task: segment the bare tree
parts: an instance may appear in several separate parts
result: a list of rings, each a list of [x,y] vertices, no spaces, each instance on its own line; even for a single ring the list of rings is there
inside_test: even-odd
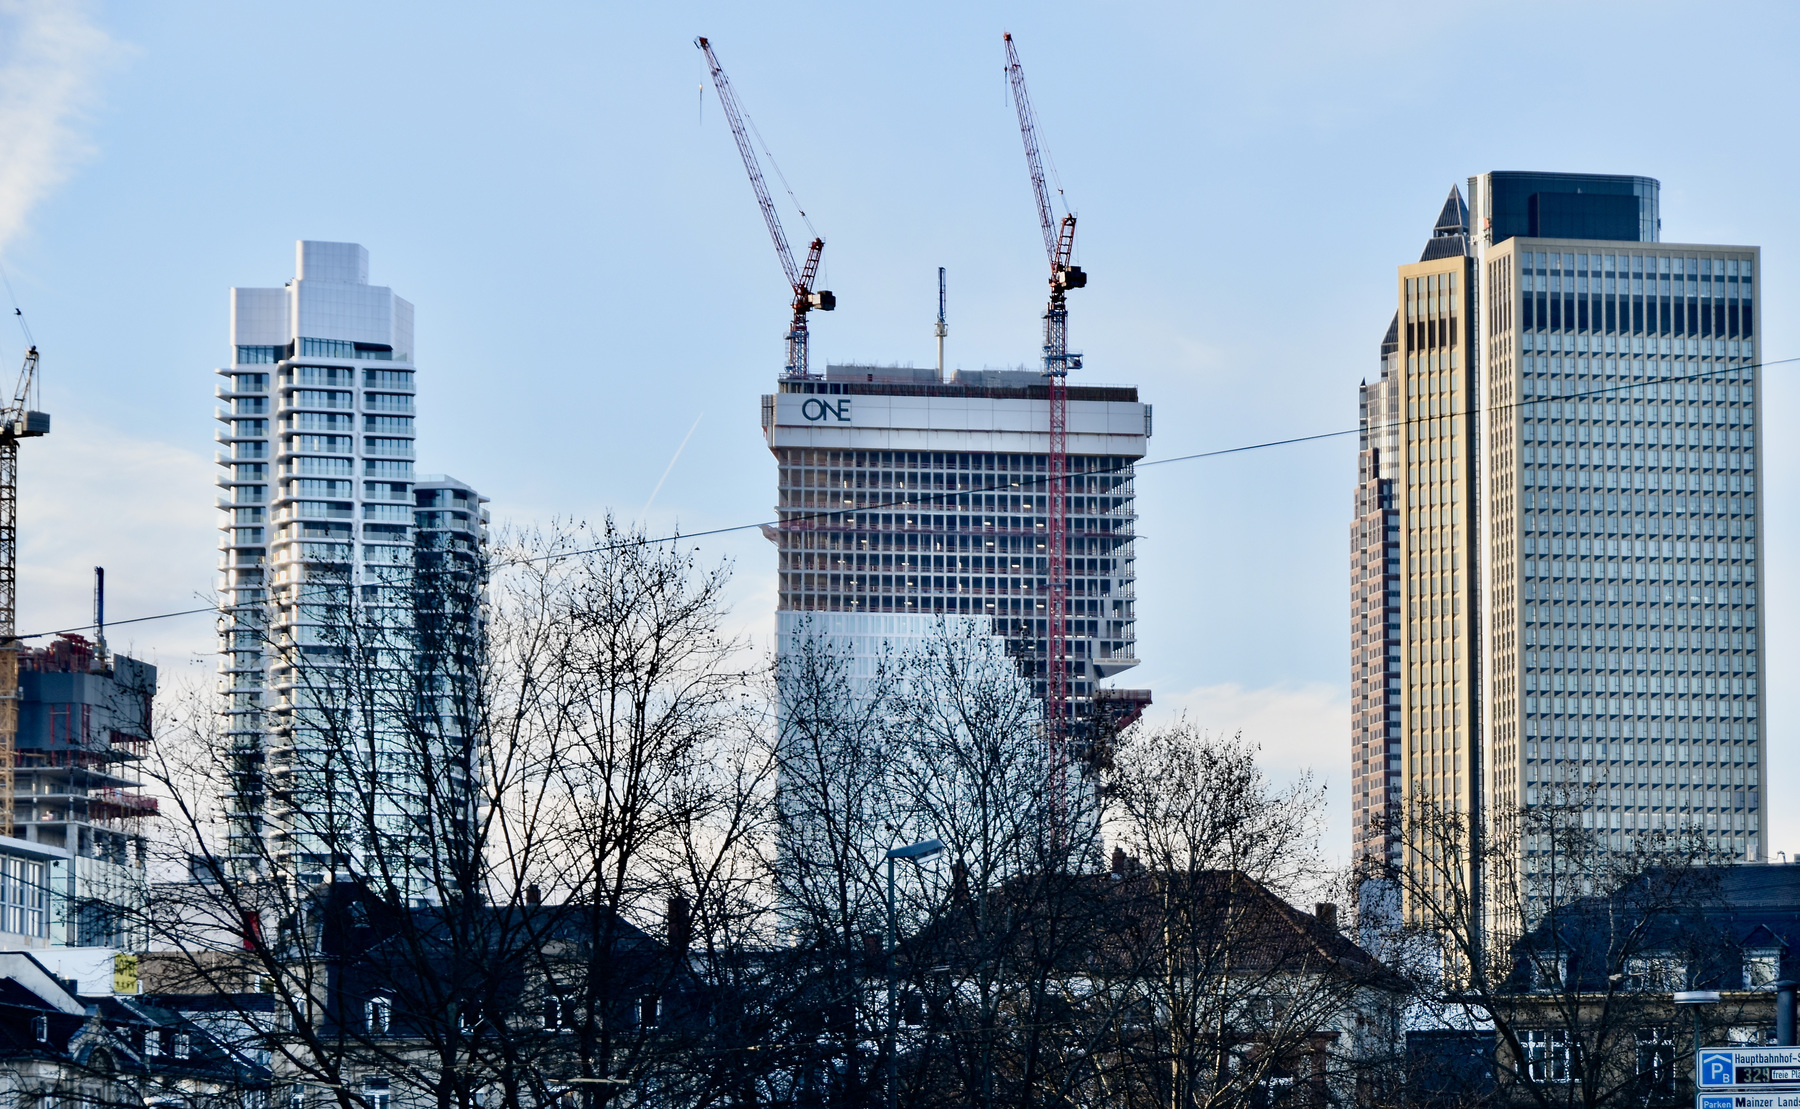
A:
[[[1488,1100],[1553,1109],[1676,1103],[1692,1092],[1676,1076],[1691,1068],[1688,1041],[1671,1001],[1672,991],[1702,987],[1719,966],[1719,875],[1704,836],[1687,829],[1643,830],[1620,836],[1594,826],[1592,792],[1575,789],[1561,801],[1493,815],[1479,831],[1468,814],[1416,803],[1409,812],[1403,837],[1413,864],[1388,872],[1406,915],[1395,961],[1416,983],[1415,1023],[1426,1028],[1464,1031],[1465,1052],[1479,1051],[1484,1065],[1460,1071],[1430,1093],[1442,1101]],[[1413,1075],[1414,1086],[1431,1086],[1423,1075]]]
[[[185,879],[160,882],[148,925],[161,952],[151,963],[163,993],[204,996],[216,1019],[269,1059],[279,1083],[340,1104],[539,1105],[570,1090],[597,1105],[624,1091],[703,1090],[686,1058],[705,1039],[679,1034],[694,1016],[702,975],[687,956],[697,919],[710,941],[736,942],[720,906],[741,905],[757,859],[772,779],[754,688],[737,643],[721,634],[726,568],[700,566],[692,554],[608,523],[599,529],[565,528],[522,536],[500,559],[490,597],[442,575],[477,572],[478,566],[420,563],[408,592],[369,592],[323,566],[297,603],[314,604],[320,630],[271,645],[292,756],[272,781],[262,834],[229,834],[218,818],[244,799],[243,779],[205,713],[178,719],[156,775],[172,802],[163,840]],[[486,621],[486,646],[468,635]]]

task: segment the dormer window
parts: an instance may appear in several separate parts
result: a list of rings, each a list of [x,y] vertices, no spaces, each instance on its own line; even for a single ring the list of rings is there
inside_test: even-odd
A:
[[[392,999],[385,997],[374,997],[365,1002],[365,1022],[367,1032],[372,1036],[387,1035],[391,1027]]]
[[[1776,947],[1745,949],[1743,963],[1744,988],[1750,990],[1772,990],[1776,981],[1780,978],[1781,962],[1781,949]]]

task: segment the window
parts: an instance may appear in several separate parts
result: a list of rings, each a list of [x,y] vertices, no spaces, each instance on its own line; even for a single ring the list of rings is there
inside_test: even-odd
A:
[[[392,998],[376,997],[368,1000],[365,1004],[365,1019],[366,1029],[370,1035],[386,1035],[390,1031],[392,1015]]]
[[[1525,1057],[1526,1076],[1535,1081],[1561,1083],[1570,1081],[1568,1034],[1562,1030],[1546,1029],[1520,1032],[1520,1041]]]
[[[175,1059],[189,1059],[191,1052],[191,1045],[190,1034],[183,1032],[173,1034],[172,1054]]]
[[[356,343],[349,341],[302,337],[299,341],[301,356],[356,358]]]
[[[1752,990],[1771,990],[1780,976],[1781,952],[1779,948],[1757,948],[1746,950],[1744,954],[1744,988]]]
[[[363,1100],[368,1109],[390,1109],[391,1101],[391,1091],[389,1081],[384,1078],[378,1077],[365,1079],[362,1090]]]
[[[37,1043],[47,1043],[49,1039],[48,1020],[47,1015],[39,1014],[32,1018],[33,1037]]]
[[[1626,989],[1633,992],[1667,992],[1685,988],[1685,965],[1679,958],[1667,955],[1644,955],[1628,957],[1625,961]]]
[[[45,875],[45,863],[14,857],[0,858],[0,932],[37,937],[47,935]],[[73,725],[65,712],[63,738],[72,740],[69,730]]]
[[[548,1031],[571,1031],[573,1022],[573,1008],[571,1000],[556,993],[546,993],[544,1000],[544,1028]]]
[[[1675,1076],[1675,1045],[1670,1030],[1662,1027],[1648,1027],[1636,1031],[1636,1075],[1647,1088],[1645,1092],[1654,1097],[1666,1098],[1674,1096]]]

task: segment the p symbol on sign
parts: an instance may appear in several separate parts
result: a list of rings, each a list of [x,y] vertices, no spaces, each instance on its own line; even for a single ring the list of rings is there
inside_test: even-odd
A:
[[[1718,1051],[1710,1052],[1703,1051],[1700,1056],[1699,1068],[1701,1085],[1710,1086],[1728,1086],[1734,1084],[1734,1075],[1733,1058],[1731,1053]]]

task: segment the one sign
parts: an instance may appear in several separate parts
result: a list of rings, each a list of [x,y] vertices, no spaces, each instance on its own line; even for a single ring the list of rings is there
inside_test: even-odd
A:
[[[1697,1062],[1697,1085],[1704,1089],[1791,1086],[1800,1092],[1800,1047],[1762,1047],[1758,1048],[1702,1048]]]
[[[1789,1090],[1760,1090],[1721,1094],[1698,1094],[1696,1098],[1696,1109],[1800,1109],[1800,1088]]]

